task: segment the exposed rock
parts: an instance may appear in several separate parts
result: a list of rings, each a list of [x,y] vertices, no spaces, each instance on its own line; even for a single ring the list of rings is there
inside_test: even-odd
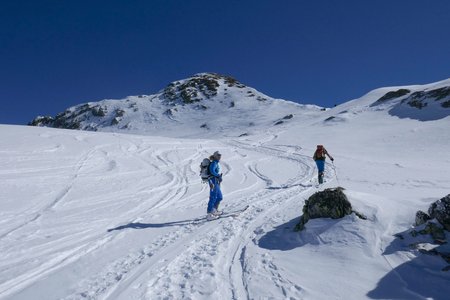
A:
[[[224,79],[225,83],[230,87],[239,84],[236,80],[230,77],[227,77],[211,73],[206,74],[198,74],[187,80],[182,83],[178,82],[171,83],[164,89],[163,93],[163,97],[169,102],[174,102],[181,98],[181,103],[188,104],[198,102],[205,98],[209,99],[210,98],[217,95],[219,85],[219,79]]]
[[[283,120],[288,120],[293,118],[294,117],[293,114],[290,114],[283,117],[283,118],[275,122],[274,125],[280,125],[286,122]]]
[[[172,108],[168,109],[163,113],[167,116],[171,118],[173,118],[175,114],[177,111],[177,109],[175,108]]]
[[[435,218],[444,228],[445,230],[450,231],[450,194],[432,204],[431,205],[428,211],[429,216],[433,219]]]
[[[35,118],[35,119],[28,123],[29,126],[51,126],[52,123],[53,125],[54,119],[54,118],[50,116],[39,116]]]
[[[409,101],[408,100],[407,104],[412,107],[416,108],[421,109],[427,106],[429,104],[425,102],[418,100],[414,99]]]
[[[372,106],[380,104],[386,101],[404,96],[410,93],[411,91],[407,89],[400,89],[396,91],[391,91],[387,93],[375,102]]]
[[[391,99],[398,98],[403,96],[406,95],[411,92],[410,90],[406,89],[400,89],[396,91],[391,91],[387,93],[377,101],[385,101]]]
[[[112,127],[114,125],[118,125],[120,123],[120,119],[117,117],[116,117],[112,119],[111,123]]]
[[[267,101],[267,98],[259,96],[258,95],[257,100],[262,102]]]
[[[415,223],[416,226],[419,226],[426,223],[427,221],[431,219],[429,215],[426,213],[422,211],[418,211],[416,214]]]
[[[402,101],[402,103],[405,102],[412,107],[420,109],[424,108],[428,105],[427,101],[437,101],[441,102],[441,106],[446,108],[447,106],[446,102],[450,100],[450,87],[445,87],[427,91],[419,91],[412,94]]]
[[[91,109],[93,115],[99,117],[104,117],[106,114],[104,109],[100,106],[96,106]]]
[[[403,241],[405,236],[407,240],[409,233],[409,247],[418,250],[421,254],[440,256],[448,263],[450,263],[450,256],[448,242],[450,223],[450,194],[431,204],[428,210],[428,214],[422,211],[417,211],[415,222],[416,227],[408,230],[404,232],[406,234],[397,234],[397,237],[401,236]],[[448,271],[449,267],[448,266],[441,271]]]
[[[116,109],[115,112],[116,117],[119,118],[123,117],[125,113],[125,111],[121,109]]]
[[[306,200],[303,209],[303,214],[300,218],[300,222],[296,226],[294,230],[299,231],[304,229],[305,225],[310,219],[319,218],[329,218],[336,219],[341,218],[354,212],[355,212],[359,218],[366,219],[362,214],[353,211],[351,204],[344,193],[342,186],[334,189],[324,189],[326,190],[314,194]]]

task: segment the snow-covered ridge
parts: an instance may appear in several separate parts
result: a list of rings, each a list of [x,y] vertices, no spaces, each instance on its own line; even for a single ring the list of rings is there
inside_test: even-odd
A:
[[[234,136],[248,133],[253,128],[265,129],[283,123],[290,119],[284,117],[299,114],[303,117],[320,112],[321,107],[310,105],[302,105],[287,101],[272,98],[239,82],[234,78],[211,73],[201,73],[187,79],[175,81],[171,83],[157,94],[149,95],[132,96],[119,100],[106,100],[78,105],[70,108],[54,117],[37,117],[29,125],[93,131],[120,131],[130,133],[183,137],[196,136],[229,135]]]
[[[422,121],[428,121],[444,119],[450,116],[450,78],[439,82],[423,85],[398,86],[379,88],[371,91],[361,97],[342,104],[328,111],[321,116],[321,121],[329,125],[334,125],[351,120],[357,116],[365,113],[376,112],[381,112],[393,117],[397,117],[403,119],[412,119]]]
[[[355,115],[365,111],[383,111],[392,116],[427,121],[445,118],[450,115],[450,79],[430,84],[423,85],[388,87],[376,89],[359,98],[340,105],[326,112],[320,107],[313,105],[303,105],[280,99],[275,99],[241,83],[234,78],[213,73],[200,73],[189,78],[172,82],[156,94],[132,96],[118,100],[105,100],[76,105],[53,117],[37,117],[28,125],[92,131],[118,132],[177,137],[194,137],[241,136],[268,130],[274,126],[301,122],[308,123],[320,119],[330,125],[347,121]]]
[[[408,118],[426,121],[441,119],[450,115],[450,80],[445,80],[440,82],[424,86],[420,86],[404,87],[392,90],[386,93],[370,106],[376,108],[385,107],[389,108],[389,114],[403,118]]]

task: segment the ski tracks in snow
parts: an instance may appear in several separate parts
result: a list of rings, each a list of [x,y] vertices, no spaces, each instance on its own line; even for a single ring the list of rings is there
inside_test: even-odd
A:
[[[141,269],[147,270],[136,274],[131,281],[139,282],[139,289],[135,289],[135,293],[130,293],[130,289],[117,288],[112,298],[181,299],[208,299],[215,298],[238,299],[251,299],[261,295],[261,291],[254,289],[253,280],[263,281],[274,288],[268,288],[271,297],[278,298],[300,298],[303,292],[301,287],[292,282],[276,264],[270,254],[258,250],[254,242],[256,237],[264,232],[264,228],[278,225],[280,217],[278,213],[288,206],[292,206],[299,201],[299,194],[307,192],[311,187],[308,183],[313,175],[314,168],[302,157],[293,158],[280,149],[266,147],[260,148],[247,147],[240,143],[233,142],[232,146],[249,151],[256,151],[265,156],[269,155],[277,159],[281,157],[298,164],[303,173],[289,180],[284,189],[271,189],[255,190],[248,196],[238,199],[241,203],[250,204],[250,209],[235,218],[220,219],[214,222],[208,222],[196,228],[192,228],[192,233],[182,242],[177,242],[176,246],[178,250],[169,260],[166,254],[164,259],[155,264],[149,261]],[[258,159],[246,162],[249,171],[268,187],[272,182],[269,176],[264,175],[258,171]],[[147,287],[145,293],[140,289],[143,285]],[[233,191],[235,195],[239,195],[239,191]]]
[[[79,239],[59,240],[62,246],[51,249],[56,255],[53,259],[22,275],[22,279],[2,284],[3,296],[25,287],[47,274],[55,273],[74,263],[88,263],[92,257],[99,256],[116,246],[118,252],[97,272],[80,281],[64,299],[208,299],[215,298],[238,299],[253,299],[261,296],[260,283],[267,287],[267,296],[275,298],[301,298],[303,291],[276,262],[272,256],[258,247],[256,241],[262,234],[283,222],[282,211],[289,207],[299,207],[303,199],[300,195],[312,192],[311,180],[314,176],[314,166],[309,157],[294,153],[299,147],[284,145],[266,145],[275,142],[278,136],[272,136],[269,140],[259,141],[257,145],[237,140],[214,142],[193,142],[187,145],[172,141],[158,146],[140,139],[119,136],[119,144],[112,147],[96,147],[85,153],[76,164],[74,175],[64,190],[40,212],[61,208],[73,203],[64,203],[69,193],[74,192],[77,181],[85,182],[89,178],[102,178],[105,171],[109,175],[108,179],[119,184],[115,189],[119,192],[114,203],[100,201],[97,205],[109,205],[111,209],[126,208],[114,222],[151,228],[151,224],[139,223],[160,214],[164,216],[171,209],[196,209],[207,204],[207,187],[202,185],[199,190],[197,168],[200,161],[218,147],[229,154],[223,161],[225,178],[223,207],[227,210],[234,210],[249,204],[249,209],[237,217],[224,218],[213,222],[193,222],[189,220],[164,224],[158,234],[153,234],[149,241],[132,238],[137,231],[117,231],[113,229],[105,234],[94,230],[78,230]],[[130,189],[122,180],[131,176],[136,178]],[[128,250],[125,245],[121,245],[128,240],[133,241],[136,245]],[[106,214],[99,224],[109,222]],[[122,199],[129,203],[126,207],[118,201]],[[270,174],[274,170],[281,169],[279,174]],[[136,247],[137,241],[141,241],[141,247]]]

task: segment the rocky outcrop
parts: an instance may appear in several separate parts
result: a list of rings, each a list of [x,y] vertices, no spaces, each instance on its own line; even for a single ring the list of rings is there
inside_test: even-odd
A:
[[[415,227],[404,232],[396,235],[399,238],[407,241],[408,245],[411,249],[417,250],[422,254],[438,256],[442,257],[448,264],[450,264],[450,247],[448,243],[448,238],[450,235],[450,194],[433,203],[429,206],[428,213],[421,211],[416,212]],[[442,269],[442,271],[450,271],[450,265],[449,265]]]
[[[306,224],[310,219],[319,218],[330,218],[335,219],[342,218],[347,215],[354,213],[359,217],[366,220],[365,216],[353,210],[351,204],[347,198],[342,187],[331,189],[324,189],[326,190],[314,194],[306,200],[303,209],[303,214],[300,219],[294,230],[296,231],[300,231],[304,229]]]
[[[443,226],[445,230],[450,231],[450,194],[432,204],[431,205],[428,211],[429,215],[433,220],[434,218]]]
[[[429,215],[426,213],[422,211],[418,211],[416,214],[415,223],[416,226],[419,226],[426,223],[427,221],[431,219]]]
[[[450,231],[450,194],[431,204],[428,210],[428,214],[422,211],[418,211],[416,214],[416,220],[415,224],[418,226],[424,224],[428,221],[432,219],[436,219],[442,226],[445,230]]]
[[[87,120],[91,117],[96,117],[100,119],[106,116],[107,112],[107,108],[96,104],[82,104],[77,106],[72,109],[67,110],[58,114],[54,117],[46,116],[44,117],[40,116],[36,118],[27,125],[32,126],[42,126],[58,128],[73,129],[96,130],[89,125],[82,126],[82,122]],[[126,113],[122,110],[116,110],[116,117],[122,117]]]
[[[212,73],[201,73],[203,74],[198,74],[186,80],[173,82],[168,85],[163,91],[162,96],[167,103],[174,104],[179,102],[183,104],[189,104],[202,101],[204,99],[209,99],[217,95],[220,84],[219,81],[223,80],[228,87],[246,88],[246,86],[240,83],[235,79],[231,77]]]
[[[443,108],[448,108],[448,102],[450,99],[450,87],[445,87],[427,91],[419,91],[412,94],[402,101],[402,103],[407,103],[409,106],[421,109],[427,106],[428,102],[432,101],[439,102]]]
[[[390,91],[380,98],[374,103],[370,106],[375,106],[386,102],[387,101],[394,99],[396,99],[404,96],[410,93],[411,91],[407,89],[401,89],[394,91]]]

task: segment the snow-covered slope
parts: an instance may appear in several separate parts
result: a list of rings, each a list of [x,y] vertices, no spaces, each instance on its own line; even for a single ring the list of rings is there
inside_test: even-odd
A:
[[[333,109],[325,121],[331,124],[347,120],[353,116],[366,111],[377,111],[388,112],[390,116],[426,121],[438,120],[450,116],[450,78],[439,82],[425,85],[404,86],[379,88],[368,93],[362,97],[342,104]]]
[[[30,123],[31,125],[97,131],[118,132],[181,137],[235,136],[251,133],[255,130],[263,130],[283,123],[293,118],[306,119],[317,114],[321,108],[313,105],[301,105],[291,102],[278,99],[274,99],[240,83],[231,77],[208,73],[202,73],[189,78],[171,83],[164,89],[155,95],[148,95],[132,96],[119,100],[106,100],[78,105],[70,108],[54,117],[38,117]]]
[[[404,87],[376,90],[358,99],[326,111],[308,111],[308,117],[290,119],[280,126],[271,126],[261,121],[250,135],[214,138],[194,137],[194,129],[189,139],[154,136],[0,125],[0,299],[327,299],[447,299],[450,292],[450,272],[441,270],[449,264],[439,257],[421,254],[393,236],[412,227],[416,210],[426,210],[431,203],[450,193],[450,141],[448,133],[450,117],[438,118],[425,122],[417,119],[393,116],[390,112],[402,99],[380,105],[376,102],[387,93]],[[311,157],[316,144],[323,144],[335,158],[334,164],[326,164],[326,184],[318,189],[343,186],[354,207],[369,218],[364,221],[352,215],[340,220],[315,219],[308,222],[305,230],[299,233],[292,231],[300,215],[305,200],[316,191],[316,169]],[[208,222],[204,219],[209,192],[198,176],[200,161],[217,149],[221,151],[224,172],[222,209],[233,212],[249,204],[249,209],[239,215]],[[282,116],[286,113],[284,104],[274,101],[269,114]],[[230,132],[242,131],[239,122],[228,123]],[[415,86],[408,89],[415,93],[424,87]],[[160,131],[161,135],[172,132],[168,129]],[[236,113],[237,120],[247,118]]]

